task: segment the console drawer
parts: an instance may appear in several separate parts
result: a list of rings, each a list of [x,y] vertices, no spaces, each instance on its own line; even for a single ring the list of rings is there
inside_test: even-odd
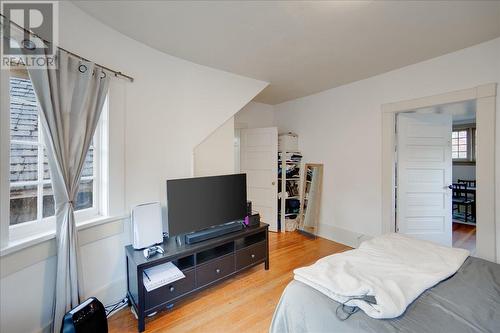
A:
[[[265,241],[260,241],[262,242],[257,243],[246,248],[244,248],[236,252],[236,269],[238,270],[248,266],[254,263],[262,260],[266,258],[267,247]]]
[[[185,278],[176,281],[170,284],[160,287],[149,292],[145,291],[146,295],[145,300],[145,310],[151,309],[156,306],[174,299],[175,298],[193,290],[195,287],[195,271],[196,270],[192,269],[187,271],[183,271]]]
[[[234,264],[234,255],[230,254],[218,259],[216,259],[201,265],[196,268],[196,272],[197,286],[200,287],[206,285],[210,283],[226,276],[234,272],[235,271]]]

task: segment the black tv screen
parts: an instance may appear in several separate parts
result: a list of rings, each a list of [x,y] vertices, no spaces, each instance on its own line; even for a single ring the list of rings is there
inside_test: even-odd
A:
[[[214,226],[243,219],[246,214],[246,204],[247,200],[246,183],[246,174],[236,174],[232,175],[167,180],[167,199],[168,221],[168,232],[169,236],[176,236],[208,228]]]

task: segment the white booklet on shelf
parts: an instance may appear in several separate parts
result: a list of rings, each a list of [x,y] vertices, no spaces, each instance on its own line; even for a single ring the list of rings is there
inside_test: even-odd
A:
[[[185,278],[185,276],[180,269],[171,262],[167,262],[167,263],[155,266],[144,270],[143,275],[143,283],[145,287],[148,292],[155,289],[178,280]]]

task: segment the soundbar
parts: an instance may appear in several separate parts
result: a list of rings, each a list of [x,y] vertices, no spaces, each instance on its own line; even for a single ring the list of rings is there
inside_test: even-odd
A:
[[[220,236],[237,231],[242,230],[243,226],[241,222],[237,221],[238,222],[233,222],[213,227],[199,231],[188,234],[185,235],[185,244],[191,244],[203,241]]]

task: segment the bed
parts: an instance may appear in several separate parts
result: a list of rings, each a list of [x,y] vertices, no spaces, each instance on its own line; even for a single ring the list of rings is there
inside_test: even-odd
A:
[[[339,303],[307,285],[295,280],[287,286],[276,309],[270,328],[270,333],[315,332],[433,332],[443,333],[448,332],[500,332],[500,265],[470,256],[454,275],[427,290],[408,306],[403,315],[392,319],[374,319],[369,317],[362,311],[358,311],[345,320],[339,320],[336,314]]]

